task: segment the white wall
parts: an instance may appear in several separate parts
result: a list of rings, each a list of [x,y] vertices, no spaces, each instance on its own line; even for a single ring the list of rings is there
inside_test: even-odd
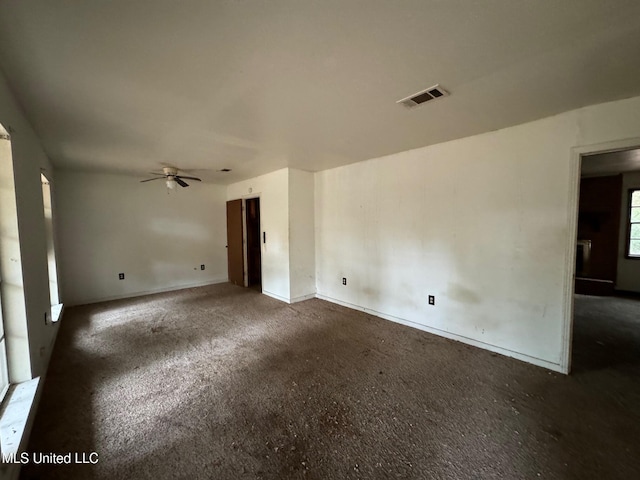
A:
[[[316,291],[315,272],[314,192],[314,174],[296,169],[289,169],[289,202],[290,256],[290,283],[291,287],[290,298],[291,303],[315,296]]]
[[[319,297],[373,312],[382,316],[557,370],[567,369],[568,355],[565,346],[566,311],[570,311],[569,276],[575,232],[574,224],[578,195],[573,191],[578,173],[571,148],[637,137],[640,130],[640,97],[581,109],[527,124],[317,173],[315,189],[317,287]],[[436,295],[436,306],[428,306],[427,295]],[[347,287],[341,284],[342,276],[348,279]]]
[[[64,304],[75,305],[218,282],[227,281],[225,190],[223,186],[195,183],[187,188],[179,188],[169,194],[162,181],[141,184],[138,177],[105,174],[57,171],[56,201],[60,251],[61,292]],[[125,273],[125,280],[117,279],[120,272]],[[205,271],[200,270],[200,264],[205,264]]]
[[[57,330],[57,324],[44,324],[45,315],[51,316],[47,262],[47,249],[41,180],[41,171],[45,171],[50,179],[52,187],[55,191],[55,174],[37,136],[11,93],[4,77],[0,73],[0,123],[10,131],[13,162],[19,237],[19,247],[14,250],[20,254],[14,261],[19,262],[22,273],[22,281],[18,288],[22,288],[22,302],[20,318],[9,318],[4,321],[12,324],[7,333],[11,381],[18,382],[28,380],[45,372]]]
[[[289,176],[288,169],[282,169],[271,173],[227,186],[227,200],[246,198],[260,197],[261,234],[266,233],[266,243],[262,243],[262,289],[263,293],[286,302],[290,302],[289,249]]]
[[[621,202],[620,239],[618,259],[618,265],[616,285],[616,289],[627,291],[640,292],[640,260],[636,259],[629,259],[625,258],[628,235],[629,208],[628,201],[628,190],[634,188],[640,188],[640,172],[632,172],[623,174],[622,197]]]

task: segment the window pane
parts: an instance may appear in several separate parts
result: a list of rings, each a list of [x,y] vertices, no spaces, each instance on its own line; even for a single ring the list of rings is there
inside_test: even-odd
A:
[[[633,224],[631,225],[630,236],[631,238],[640,240],[640,224]]]
[[[632,192],[631,203],[631,205],[636,207],[640,207],[640,190],[636,190]]]
[[[631,256],[640,256],[640,240],[632,240],[630,241],[629,254]]]
[[[640,222],[640,207],[632,207],[631,210],[631,222]]]

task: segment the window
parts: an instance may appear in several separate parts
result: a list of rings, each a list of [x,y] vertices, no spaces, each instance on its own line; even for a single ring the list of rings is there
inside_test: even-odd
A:
[[[12,210],[7,207],[15,196],[15,192],[12,181],[5,181],[10,174],[12,180],[13,172],[13,168],[10,145],[10,136],[1,124],[0,126],[0,296],[4,295],[7,284],[6,279],[1,277],[6,273],[6,262],[12,252],[8,251],[7,245],[14,241],[14,231],[9,228],[7,219],[14,219],[7,210]],[[8,390],[9,382],[6,342],[4,325],[5,321],[3,314],[2,305],[9,303],[8,299],[5,295],[4,298],[0,298],[0,402]]]
[[[629,214],[629,227],[628,231],[629,233],[627,247],[627,253],[628,257],[636,258],[640,258],[640,189],[635,189],[630,191]]]
[[[59,298],[57,274],[57,269],[55,253],[52,211],[52,203],[50,182],[42,172],[41,174],[45,227],[45,231],[47,246],[48,269],[49,279],[50,301],[52,307],[57,307],[59,303]],[[57,321],[57,315],[52,315],[54,321]]]
[[[0,402],[6,393],[9,386],[8,368],[7,362],[6,347],[5,343],[3,321],[1,307],[0,310]]]

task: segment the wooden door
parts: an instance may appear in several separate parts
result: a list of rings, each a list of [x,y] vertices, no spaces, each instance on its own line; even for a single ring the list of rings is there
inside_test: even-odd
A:
[[[229,282],[240,286],[244,286],[244,264],[243,241],[242,199],[227,202],[227,242],[228,264],[228,272]]]

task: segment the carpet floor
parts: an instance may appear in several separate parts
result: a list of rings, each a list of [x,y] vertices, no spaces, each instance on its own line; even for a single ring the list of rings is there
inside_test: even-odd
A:
[[[640,303],[630,299],[577,298],[573,374],[566,376],[313,298],[290,306],[248,289],[224,284],[66,309],[29,444],[29,452],[98,453],[97,464],[23,465],[22,479],[379,479],[398,478],[421,479],[567,479],[640,478]]]

